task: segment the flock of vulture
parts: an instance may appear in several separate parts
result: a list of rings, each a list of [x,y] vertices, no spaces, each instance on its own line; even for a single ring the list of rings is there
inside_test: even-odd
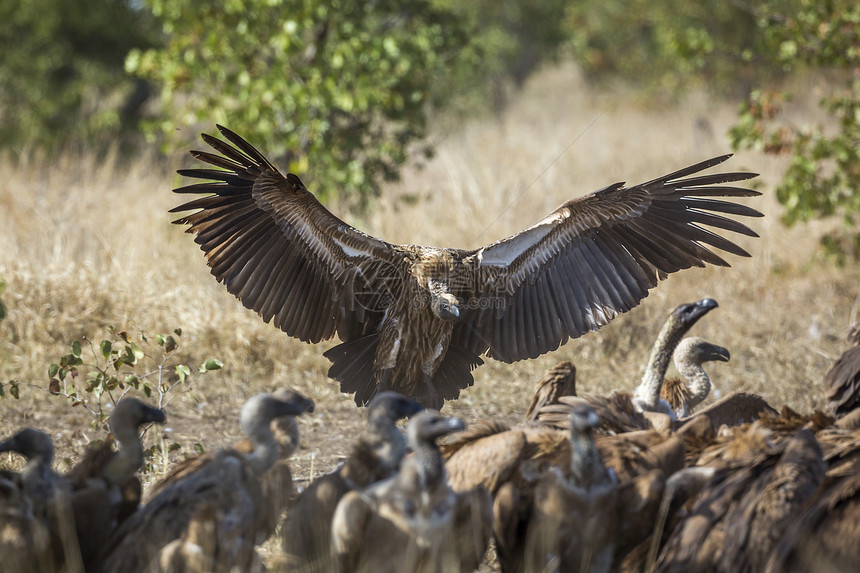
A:
[[[711,387],[705,363],[730,360],[728,350],[685,333],[717,303],[707,299],[675,308],[654,344],[645,374],[634,391],[595,395],[576,393],[574,365],[566,361],[545,373],[521,423],[511,425],[488,419],[468,425],[390,390],[376,394],[367,410],[368,426],[343,463],[297,493],[288,462],[300,439],[296,418],[314,410],[314,402],[289,389],[253,396],[242,408],[239,422],[246,439],[230,448],[187,459],[145,493],[136,474],[145,460],[138,433],[143,425],[165,422],[165,412],[128,397],[118,403],[110,420],[111,439],[87,452],[79,464],[62,476],[52,469],[54,451],[50,435],[29,427],[0,443],[0,451],[21,454],[27,461],[20,473],[0,469],[0,570],[11,572],[178,572],[265,571],[256,547],[274,535],[280,538],[281,553],[268,564],[272,570],[303,572],[471,572],[491,560],[506,572],[709,571],[860,571],[860,373],[860,329],[851,330],[852,344],[824,379],[828,411],[802,415],[786,407],[777,413],[759,396],[736,393],[700,408]],[[641,410],[636,401],[660,402],[665,412]],[[681,378],[666,378],[669,361],[674,362]]]
[[[352,228],[321,205],[294,174],[282,175],[259,151],[229,129],[218,127],[225,140],[203,135],[214,152],[192,151],[193,156],[217,168],[180,170],[183,175],[205,181],[174,190],[199,196],[175,208],[205,254],[212,274],[244,304],[289,335],[314,344],[337,336],[342,342],[323,353],[332,363],[328,375],[368,410],[368,429],[338,468],[296,493],[288,460],[298,444],[297,416],[314,410],[313,402],[291,390],[254,396],[241,409],[240,426],[247,439],[236,446],[186,460],[144,495],[137,473],[144,461],[139,428],[165,420],[165,413],[128,397],[117,404],[109,424],[114,439],[91,451],[65,476],[52,470],[53,444],[47,433],[28,428],[0,443],[0,451],[16,452],[28,459],[21,473],[0,469],[0,567],[5,572],[264,571],[257,547],[276,534],[283,550],[269,567],[296,572],[438,573],[473,571],[490,558],[505,572],[714,571],[860,571],[860,345],[846,352],[825,379],[829,412],[801,415],[785,407],[778,413],[759,396],[737,393],[701,408],[711,389],[704,364],[731,358],[727,349],[684,334],[717,303],[709,299],[676,307],[659,334],[643,377],[632,392],[615,391],[605,396],[576,394],[574,365],[562,362],[541,380],[522,423],[511,425],[488,419],[469,425],[438,410],[474,382],[471,373],[486,357],[506,362],[535,358],[601,326],[637,305],[668,274],[695,266],[729,266],[712,248],[743,257],[749,254],[718,231],[758,236],[736,218],[761,216],[760,212],[731,200],[759,193],[732,185],[756,176],[745,172],[701,174],[729,158],[720,156],[631,187],[620,182],[565,203],[532,227],[475,250],[392,244]],[[673,359],[681,378],[665,378]]]

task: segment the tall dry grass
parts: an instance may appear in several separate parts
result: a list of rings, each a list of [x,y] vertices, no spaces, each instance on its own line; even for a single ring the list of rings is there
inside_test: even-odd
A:
[[[218,356],[227,367],[195,382],[193,397],[186,395],[171,403],[173,419],[184,420],[187,439],[218,446],[238,432],[231,422],[245,395],[288,383],[318,400],[318,421],[360,423],[361,415],[325,376],[328,364],[320,354],[333,343],[310,346],[290,339],[246,310],[210,276],[201,253],[166,212],[181,200],[169,191],[181,181],[149,156],[121,166],[115,158],[82,154],[0,161],[0,277],[8,283],[3,297],[10,315],[0,326],[0,382],[12,379],[43,388],[47,385],[46,366],[83,335],[98,340],[110,324],[131,332],[165,332],[182,327],[182,359],[197,363]],[[541,73],[502,117],[477,119],[433,136],[439,141],[437,156],[422,168],[409,169],[400,183],[387,187],[366,219],[337,213],[366,231],[395,242],[474,247],[494,241],[537,221],[561,202],[619,180],[637,183],[729,150],[723,135],[734,118],[734,107],[694,95],[672,109],[645,109],[636,94],[598,92],[590,89],[571,66],[562,66]],[[638,307],[599,331],[574,340],[552,354],[510,366],[490,361],[475,372],[476,384],[446,409],[470,420],[484,415],[518,418],[528,402],[534,380],[555,362],[569,358],[577,365],[579,389],[590,392],[633,388],[642,371],[651,343],[666,314],[679,303],[713,296],[721,306],[697,325],[693,333],[731,349],[732,361],[711,368],[716,394],[741,389],[763,394],[771,403],[806,410],[823,405],[818,382],[844,347],[843,337],[857,313],[856,267],[838,270],[819,260],[817,241],[829,222],[786,229],[778,221],[780,209],[771,192],[783,166],[781,161],[746,152],[725,163],[727,170],[757,170],[764,197],[748,200],[767,217],[749,222],[762,238],[739,241],[753,255],[750,259],[730,258],[731,269],[695,269],[671,276]],[[41,424],[71,442],[85,438],[86,414],[34,387],[23,387],[21,401],[3,400],[0,436],[25,423]],[[792,111],[796,123],[813,120],[810,110],[801,106]],[[307,448],[323,450],[335,442],[317,444],[308,436]],[[173,167],[195,163],[186,156],[176,159]]]

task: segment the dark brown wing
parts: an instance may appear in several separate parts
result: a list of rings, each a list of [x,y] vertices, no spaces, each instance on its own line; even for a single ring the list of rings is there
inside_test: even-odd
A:
[[[339,334],[342,340],[349,340],[373,330],[392,295],[391,288],[397,284],[398,260],[394,246],[358,231],[330,213],[304,186],[297,176],[289,174],[285,177],[259,152],[239,136],[222,126],[217,127],[230,143],[203,134],[203,139],[220,154],[192,150],[192,156],[221,169],[188,169],[178,171],[184,176],[214,181],[179,187],[175,192],[207,195],[175,207],[171,212],[196,211],[174,222],[187,225],[206,256],[213,275],[248,308],[255,310],[262,318],[303,341],[318,342]]]
[[[711,247],[741,256],[750,255],[731,241],[705,228],[710,227],[754,237],[758,234],[729,216],[758,217],[762,214],[749,207],[713,197],[746,197],[760,195],[754,191],[722,184],[754,178],[753,173],[724,173],[689,177],[726,160],[728,155],[709,160],[628,189],[621,182],[586,196],[569,201],[539,223],[517,234],[467,254],[463,262],[476,276],[471,291],[457,294],[467,300],[451,344],[507,362],[536,357],[554,349],[568,340],[597,329],[637,305],[660,280],[674,271],[707,264],[729,266]]]
[[[853,410],[860,402],[860,347],[856,346],[845,351],[826,375],[823,384],[828,409],[833,415],[841,416]]]

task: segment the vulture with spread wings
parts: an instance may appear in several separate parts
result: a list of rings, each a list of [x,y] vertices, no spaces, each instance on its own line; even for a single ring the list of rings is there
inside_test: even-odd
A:
[[[758,217],[761,213],[746,206],[714,197],[749,197],[760,193],[724,184],[755,178],[755,173],[697,174],[726,160],[727,154],[629,188],[618,182],[594,193],[568,201],[537,224],[510,237],[475,250],[391,244],[357,230],[329,212],[293,173],[284,176],[259,151],[229,129],[217,126],[227,141],[203,134],[203,140],[217,152],[191,151],[193,156],[220,169],[180,169],[180,175],[210,181],[177,188],[176,193],[204,194],[170,211],[194,211],[174,222],[187,225],[206,256],[213,275],[247,307],[291,336],[312,344],[338,336],[342,342],[324,353],[332,363],[328,376],[340,382],[342,392],[355,394],[355,403],[366,406],[377,392],[392,389],[437,409],[473,383],[471,371],[483,362],[481,354],[505,362],[534,358],[601,326],[637,305],[669,273],[695,266],[729,266],[711,247],[740,256],[750,256],[740,246],[705,227],[756,237],[756,233],[731,216]]]

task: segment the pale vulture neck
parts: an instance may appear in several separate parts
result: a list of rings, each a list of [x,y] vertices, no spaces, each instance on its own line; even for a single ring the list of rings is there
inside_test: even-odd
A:
[[[652,349],[648,364],[641,382],[634,391],[633,397],[635,405],[641,410],[664,412],[674,417],[674,413],[668,403],[660,399],[660,392],[666,372],[674,350],[683,334],[681,326],[673,315],[663,326]]]
[[[244,432],[254,445],[254,451],[246,456],[246,460],[249,466],[256,476],[260,476],[268,470],[278,460],[280,452],[280,446],[270,428],[270,419],[258,418],[248,423],[242,424]]]
[[[689,398],[682,406],[682,416],[688,416],[692,409],[705,400],[709,394],[711,389],[711,385],[709,377],[702,366],[702,364],[696,357],[694,353],[686,353],[682,354],[675,352],[675,362],[676,368],[684,381],[685,381],[689,392]]]
[[[144,456],[143,447],[139,438],[136,424],[126,420],[114,420],[115,416],[111,419],[111,429],[118,446],[118,453],[108,462],[103,476],[112,484],[118,483],[132,476],[144,464]]]
[[[288,458],[293,454],[299,445],[300,435],[298,425],[294,416],[285,416],[274,420],[278,431],[277,440],[279,444],[279,457],[283,459]]]
[[[583,432],[573,429],[571,433],[571,482],[575,485],[586,490],[590,490],[594,487],[608,483],[609,477],[595,444],[592,432]]]
[[[371,428],[373,433],[377,440],[374,449],[379,459],[380,464],[387,470],[393,470],[399,465],[406,451],[406,442],[402,433],[392,421],[386,418],[372,420]]]
[[[444,460],[438,447],[432,442],[428,442],[424,441],[417,445],[413,445],[414,454],[418,463],[419,473],[419,479],[423,490],[431,489],[445,480],[444,469]]]

